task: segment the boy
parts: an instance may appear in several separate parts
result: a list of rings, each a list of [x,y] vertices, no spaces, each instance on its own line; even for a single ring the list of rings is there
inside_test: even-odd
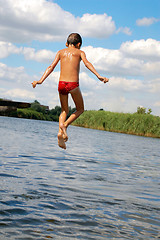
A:
[[[66,45],[67,48],[58,51],[52,64],[48,67],[39,81],[34,81],[32,84],[33,88],[35,88],[37,84],[41,84],[50,74],[54,69],[60,60],[60,76],[58,88],[61,105],[61,109],[62,111],[59,118],[59,122],[58,143],[59,147],[66,149],[66,144],[64,143],[68,140],[67,131],[67,127],[75,120],[84,112],[84,105],[83,100],[79,86],[79,81],[80,61],[82,60],[86,67],[92,72],[96,75],[99,80],[105,83],[109,81],[109,79],[99,75],[91,63],[87,60],[84,52],[80,50],[82,44],[82,40],[80,35],[76,33],[71,33],[68,37]],[[68,94],[70,93],[75,104],[76,108],[76,112],[71,115],[66,121],[66,119],[68,112]]]

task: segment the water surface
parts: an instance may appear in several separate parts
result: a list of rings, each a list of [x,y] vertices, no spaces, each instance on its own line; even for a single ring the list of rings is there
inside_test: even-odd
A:
[[[70,126],[68,132],[69,136],[69,140],[67,144],[67,150],[60,149],[57,145],[57,138],[58,124],[53,122],[40,121],[23,119],[0,117],[0,135],[1,139],[0,152],[0,239],[5,240],[29,240],[60,239],[64,240],[79,239],[85,240],[120,239],[160,239],[160,216],[159,212],[160,208],[159,186],[160,158],[160,140],[158,139],[135,136],[88,129]]]

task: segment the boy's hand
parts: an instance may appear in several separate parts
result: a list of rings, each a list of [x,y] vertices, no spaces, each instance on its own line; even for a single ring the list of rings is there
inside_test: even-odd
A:
[[[109,82],[109,78],[104,78],[103,82],[105,83]]]
[[[109,79],[108,78],[99,76],[98,79],[103,82],[105,83],[109,81]]]
[[[35,88],[37,84],[37,81],[36,81],[32,82],[33,89],[34,88]]]

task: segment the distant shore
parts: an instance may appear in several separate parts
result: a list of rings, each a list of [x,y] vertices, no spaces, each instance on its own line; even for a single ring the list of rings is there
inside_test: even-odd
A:
[[[118,113],[106,111],[102,110],[103,111],[86,111],[71,125],[82,127],[89,128],[106,131],[122,133],[135,135],[149,137],[160,138],[160,117],[149,114],[127,113]],[[56,107],[53,112],[49,113],[44,113],[36,111],[30,108],[28,109],[19,109],[8,114],[9,117],[14,117],[32,119],[50,121],[58,121],[59,116],[61,109]],[[70,114],[73,112],[71,110]]]
[[[117,113],[106,111],[85,111],[73,124],[73,125],[83,127],[114,132],[129,134],[141,136],[150,137],[160,138],[160,117],[149,114],[141,114],[133,113],[135,114],[125,113]]]

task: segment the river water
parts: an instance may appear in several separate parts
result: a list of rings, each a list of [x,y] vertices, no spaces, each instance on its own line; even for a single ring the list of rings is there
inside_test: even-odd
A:
[[[47,239],[66,240],[77,239],[88,240],[117,239],[160,239],[160,139],[135,136],[88,129],[70,126],[68,130],[69,140],[67,144],[67,150],[60,149],[57,145],[57,139],[58,123],[33,120],[0,117],[0,221],[0,240],[43,240]]]

